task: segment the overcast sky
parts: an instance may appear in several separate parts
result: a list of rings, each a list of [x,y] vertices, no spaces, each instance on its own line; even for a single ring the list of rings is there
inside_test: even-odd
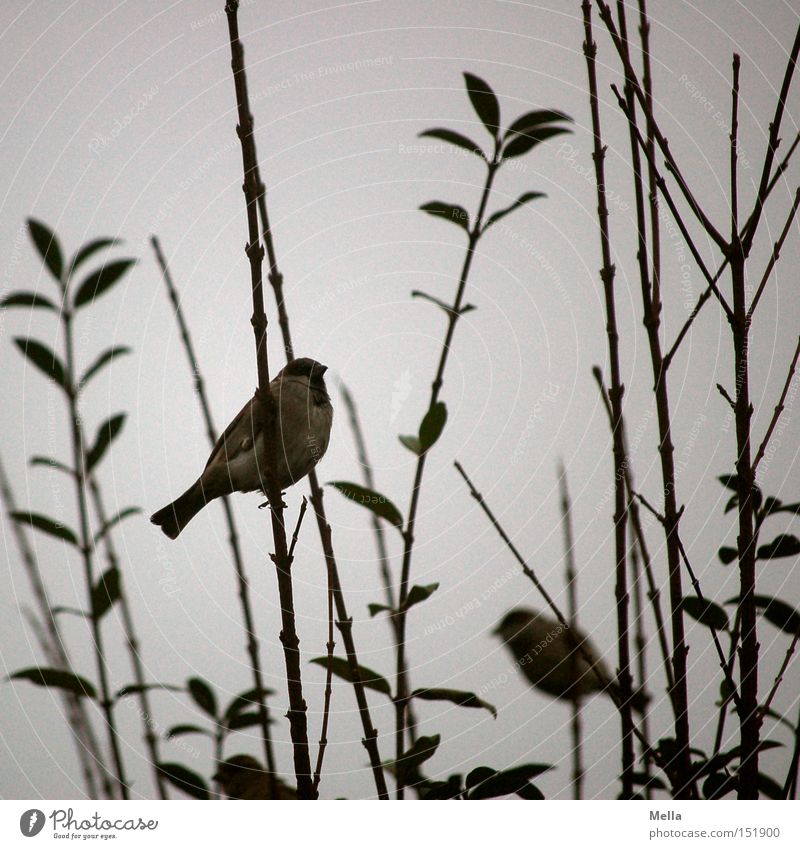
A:
[[[499,708],[499,718],[442,704],[420,705],[421,731],[444,737],[429,770],[435,776],[537,760],[558,766],[537,782],[548,797],[569,796],[569,709],[530,691],[490,632],[509,607],[542,604],[476,506],[451,464],[459,458],[549,589],[564,604],[557,464],[566,464],[573,498],[581,619],[613,668],[616,662],[610,438],[590,368],[607,364],[580,2],[261,2],[249,0],[239,12],[260,156],[297,353],[327,363],[336,413],[331,446],[319,469],[321,480],[360,479],[354,444],[335,384],[344,379],[358,400],[379,488],[406,513],[415,463],[396,435],[415,432],[425,409],[446,323],[437,308],[409,296],[415,288],[452,300],[466,242],[461,230],[416,210],[435,198],[476,210],[483,173],[478,158],[420,145],[419,131],[443,125],[489,143],[462,88],[465,69],[486,79],[499,95],[504,124],[533,108],[554,107],[575,117],[574,133],[541,146],[498,176],[492,209],[532,189],[549,195],[506,219],[482,240],[465,297],[479,308],[459,323],[441,397],[450,411],[445,433],[428,460],[411,581],[441,587],[408,617],[411,684],[476,690]],[[183,491],[206,462],[208,445],[181,344],[148,239],[158,234],[182,295],[218,429],[235,414],[256,385],[235,104],[222,2],[85,2],[5,4],[0,9],[0,82],[2,289],[54,292],[26,235],[25,218],[35,216],[56,229],[67,254],[97,235],[125,239],[119,254],[139,260],[127,279],[79,319],[77,354],[84,365],[112,343],[135,349],[92,386],[82,408],[88,432],[113,412],[128,411],[126,427],[100,472],[110,505],[141,505],[145,515],[128,520],[117,538],[149,677],[172,685],[201,674],[226,698],[252,684],[220,504],[206,509],[176,542],[167,541],[144,517]],[[671,146],[711,217],[726,233],[731,53],[741,53],[741,197],[744,210],[752,203],[770,119],[798,16],[790,2],[650,2],[656,107]],[[735,514],[722,515],[728,495],[714,478],[732,470],[736,433],[716,381],[733,391],[731,334],[718,306],[710,302],[677,357],[670,380],[684,541],[708,596],[722,603],[737,592],[738,576],[715,558],[719,545],[735,545]],[[648,349],[639,311],[627,134],[608,89],[619,77],[611,46],[598,27],[599,65],[628,424],[635,480],[659,504],[660,480]],[[69,455],[65,410],[43,376],[24,366],[11,338],[30,334],[59,346],[52,314],[0,313],[2,455],[20,505],[76,523],[68,481],[25,464],[31,454]],[[0,796],[71,798],[82,794],[74,753],[55,696],[30,684],[0,685]],[[368,618],[367,604],[383,600],[368,514],[329,489],[326,502],[361,662],[390,676],[394,659],[387,622]],[[755,436],[759,441],[779,395],[800,326],[797,289],[798,235],[794,227],[754,321],[751,353]],[[251,494],[235,500],[275,713],[287,709],[267,517]],[[325,672],[307,661],[325,651],[325,574],[315,527],[306,522],[293,572],[311,738],[318,739]],[[358,798],[374,794],[351,688],[336,685],[322,795]],[[4,517],[0,625],[3,674],[43,661],[20,610],[32,603],[29,588]],[[588,796],[615,797],[619,790],[618,717],[608,699],[596,698],[585,709]],[[712,743],[719,673],[708,631],[688,624],[692,729],[701,748]],[[662,251],[666,338],[671,341],[703,287],[701,275],[665,228]],[[789,502],[799,499],[797,378],[772,451],[759,470],[762,487]],[[37,534],[31,538],[56,604],[83,604],[82,568],[71,550]],[[117,708],[135,797],[153,794],[133,702]],[[756,283],[799,183],[796,162],[770,206],[751,266]],[[760,568],[759,591],[800,602],[795,562],[783,559]],[[210,776],[211,746],[197,736],[162,745],[163,757]],[[158,730],[204,719],[181,694],[153,695]],[[763,623],[761,691],[766,693],[786,648],[786,636]],[[115,688],[132,680],[118,625],[113,615],[104,626]],[[62,622],[79,672],[95,675],[85,625],[67,617]],[[369,694],[383,757],[390,758],[393,710],[386,699]],[[800,679],[795,663],[774,704],[795,719]],[[649,539],[663,587],[667,570],[663,539],[651,524]],[[784,140],[798,131],[798,79],[784,116]],[[246,731],[230,739],[226,753],[259,752],[258,739]],[[292,769],[287,727],[275,726],[280,769]],[[791,754],[782,748],[764,757],[766,771],[782,777]],[[649,687],[659,702],[664,685],[652,643]],[[654,737],[671,734],[668,711],[655,705]],[[272,364],[282,362],[277,322],[269,339]],[[307,484],[286,494],[292,522]],[[389,530],[393,570],[399,574],[400,539]],[[716,266],[714,247],[701,241],[706,258]],[[791,523],[775,518],[776,534]]]

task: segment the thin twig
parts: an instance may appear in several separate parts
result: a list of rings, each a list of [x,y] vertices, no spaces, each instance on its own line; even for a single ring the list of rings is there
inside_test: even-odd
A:
[[[800,639],[800,628],[794,634],[775,679],[772,687],[766,699],[760,709],[762,717],[767,714],[776,695],[795,650]]]
[[[617,614],[619,677],[622,706],[621,714],[622,746],[622,798],[632,798],[634,794],[633,775],[635,760],[633,738],[633,723],[631,703],[632,689],[628,619],[629,597],[627,586],[627,530],[628,514],[624,472],[627,462],[622,430],[622,402],[624,390],[621,378],[618,330],[617,326],[614,282],[615,268],[612,262],[609,229],[609,216],[606,196],[605,163],[606,149],[602,143],[596,71],[596,59],[597,47],[593,39],[590,0],[584,0],[582,6],[585,37],[583,48],[587,68],[593,139],[593,155],[598,205],[598,219],[602,259],[600,275],[603,284],[606,325],[611,376],[609,395],[612,411],[612,435],[615,499],[614,521],[615,543],[615,595]]]
[[[238,594],[246,635],[246,649],[249,657],[255,693],[254,700],[259,717],[259,724],[261,729],[270,798],[278,798],[276,764],[270,727],[271,721],[265,695],[265,687],[260,652],[260,644],[256,635],[248,582],[232,505],[229,496],[223,496],[222,500],[232,561],[236,575]],[[194,348],[178,292],[173,280],[167,261],[157,237],[151,235],[151,241],[179,329],[203,417],[207,436],[210,446],[214,447],[217,437],[210,406],[205,389],[205,383]]]
[[[754,476],[767,448],[773,432],[784,409],[785,400],[795,372],[798,360],[800,356],[800,337],[798,337],[798,341],[780,399],[774,410],[770,423],[763,439],[757,451],[752,467]]]
[[[256,158],[253,137],[253,122],[248,99],[243,47],[239,37],[238,22],[238,0],[229,0],[225,7],[227,18],[238,113],[237,133],[241,143],[248,228],[248,241],[245,252],[250,262],[253,309],[252,323],[255,337],[258,378],[258,398],[263,410],[264,418],[266,456],[263,470],[272,523],[274,554],[281,608],[282,626],[280,637],[284,650],[290,707],[288,713],[293,748],[298,797],[302,799],[316,799],[312,778],[307,725],[307,706],[303,697],[299,644],[296,628],[291,568],[287,546],[281,493],[275,475],[278,446],[275,401],[271,394],[267,350],[267,320],[264,308],[262,277],[263,248],[260,241],[258,217],[259,184],[256,172]]]

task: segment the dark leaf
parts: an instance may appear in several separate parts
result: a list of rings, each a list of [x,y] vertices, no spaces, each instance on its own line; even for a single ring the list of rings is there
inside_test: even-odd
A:
[[[250,712],[242,712],[230,718],[226,723],[227,728],[231,731],[235,731],[259,725],[261,721],[260,715],[258,711],[252,711]]]
[[[28,525],[77,546],[78,540],[74,532],[67,527],[58,522],[43,515],[22,511],[16,511],[9,514],[11,518],[18,522]]]
[[[426,600],[438,589],[439,583],[434,583],[427,585],[414,585],[410,590],[407,597],[405,607],[406,610],[413,606]]]
[[[765,595],[755,595],[755,603],[764,618],[776,627],[792,636],[800,630],[800,613],[784,601]]]
[[[143,684],[134,684],[123,687],[115,694],[115,700],[124,697],[154,690],[162,690],[176,692],[182,692],[184,688],[179,686],[157,683],[147,683]]]
[[[71,476],[75,474],[73,469],[57,460],[54,458],[37,455],[31,458],[29,462],[31,466],[44,466],[61,471]]]
[[[55,234],[43,223],[31,218],[28,222],[30,235],[38,252],[53,276],[57,281],[61,282],[63,271],[63,256],[59,242]]]
[[[763,514],[767,516],[777,512],[780,512],[783,505],[782,501],[769,495],[764,501],[763,510]]]
[[[530,784],[530,780],[552,768],[551,766],[542,764],[527,764],[494,773],[473,786],[467,797],[475,800],[493,798],[514,794],[518,794],[528,799],[541,800],[545,798],[535,786]]]
[[[478,698],[475,694],[470,692],[451,689],[437,688],[429,688],[427,689],[419,689],[412,692],[411,697],[425,700],[438,701],[447,701],[462,707],[484,709],[491,713],[494,718],[497,718],[497,709],[491,704]]]
[[[368,610],[371,618],[380,613],[385,611],[388,612],[392,612],[392,608],[383,604],[373,603],[368,604]]]
[[[274,694],[275,691],[267,688],[262,688],[259,690],[256,688],[251,688],[237,695],[230,703],[224,713],[224,720],[229,720],[246,710],[252,708],[257,708],[259,704],[258,697],[260,693],[264,699]]]
[[[104,265],[86,277],[81,283],[74,297],[73,305],[76,309],[94,300],[116,283],[128,270],[134,264],[136,260],[128,259],[114,261]]]
[[[5,297],[0,303],[0,307],[19,307],[42,308],[57,311],[58,307],[51,301],[47,298],[39,294],[32,292],[15,292]]]
[[[730,763],[739,759],[741,754],[741,746],[736,746],[726,752],[720,753],[712,757],[703,763],[697,765],[696,774],[698,778],[720,771],[727,767]],[[761,752],[782,746],[783,744],[776,741],[766,740],[762,740],[758,746],[758,751]]]
[[[725,512],[728,512],[732,505],[735,506],[738,504],[738,476],[735,474],[731,475],[724,475],[717,477],[721,484],[735,493],[729,502]],[[755,509],[759,509],[763,500],[763,495],[759,487],[754,485],[753,488],[753,502]]]
[[[217,716],[217,703],[216,698],[210,686],[202,679],[198,677],[192,677],[187,682],[187,687],[190,694],[197,705],[207,714],[216,720]]]
[[[504,217],[530,201],[539,198],[546,197],[545,193],[537,192],[527,192],[522,195],[512,204],[508,207],[500,210],[491,215],[484,226],[483,230],[487,229],[493,224],[500,220]]]
[[[359,665],[358,668],[360,677],[364,687],[371,689],[391,698],[391,688],[388,681],[381,675],[365,666]],[[331,660],[331,668],[334,675],[352,683],[354,679],[348,659],[333,656]],[[326,669],[328,665],[328,656],[316,657],[310,661]]]
[[[466,210],[462,206],[436,201],[432,201],[420,206],[421,210],[426,212],[431,215],[443,218],[456,224],[467,232],[469,231],[469,216]]]
[[[141,508],[135,507],[128,507],[118,512],[115,516],[108,520],[94,536],[95,543],[99,542],[112,528],[127,517],[142,513]]]
[[[759,773],[758,778],[758,791],[769,799],[778,800],[783,800],[785,797],[782,786],[769,776],[763,773]]]
[[[118,436],[123,426],[126,416],[123,412],[112,416],[100,425],[92,448],[87,452],[86,463],[87,472],[92,470],[99,462],[102,458],[113,440]]]
[[[182,724],[171,727],[166,733],[166,738],[169,739],[189,734],[196,733],[209,736],[213,736],[212,732],[208,729],[198,726],[190,724]]]
[[[439,438],[444,428],[447,418],[447,414],[446,405],[440,401],[434,404],[427,412],[423,419],[419,429],[419,441],[422,451],[427,451],[434,445]]]
[[[437,305],[448,315],[454,311],[453,306],[447,304],[439,299],[419,290],[413,290],[411,294],[414,297],[425,299]]]
[[[719,549],[718,556],[723,564],[729,564],[738,558],[738,551],[734,548],[724,546]]]
[[[394,504],[381,494],[375,491],[351,482],[343,481],[330,481],[328,485],[334,486],[346,497],[358,504],[360,504],[381,518],[386,520],[402,531],[402,516]]]
[[[497,770],[484,766],[476,768],[469,773],[466,778],[466,787],[468,790],[487,780],[497,774]]]
[[[666,786],[662,780],[657,776],[648,774],[643,772],[634,772],[631,776],[632,781],[635,786],[638,786],[652,789],[667,790]]]
[[[734,474],[728,474],[724,475],[718,476],[718,481],[726,488],[736,492],[738,491],[738,477]]]
[[[441,800],[458,799],[462,797],[463,793],[463,777],[459,774],[455,774],[448,777],[448,779],[443,781],[426,781],[418,785],[417,789],[421,800]]]
[[[726,514],[733,510],[738,504],[738,494],[734,493],[730,498],[727,503],[724,512]]]
[[[478,145],[465,136],[457,132],[443,128],[435,128],[429,130],[423,131],[419,136],[439,139],[469,151],[486,160],[486,156]]]
[[[413,453],[418,456],[422,453],[422,447],[419,439],[417,436],[409,435],[400,435],[398,438],[401,444]]]
[[[83,245],[76,253],[70,263],[68,274],[70,277],[80,265],[96,253],[108,247],[121,244],[121,240],[110,238],[101,238]]]
[[[51,608],[53,614],[59,615],[64,614],[74,615],[83,618],[89,618],[89,614],[80,609],[68,606],[56,606]]]
[[[53,381],[66,390],[67,386],[66,374],[63,364],[56,354],[44,345],[36,340],[17,337],[14,342],[27,359]]]
[[[120,574],[118,568],[112,566],[99,578],[91,593],[92,603],[92,607],[95,617],[99,619],[120,599],[121,591]]]
[[[759,560],[769,560],[794,556],[800,553],[800,539],[790,534],[779,534],[771,543],[759,547],[757,556]]]
[[[772,512],[787,512],[795,514],[800,516],[800,502],[794,503],[782,505],[778,508],[777,508]]]
[[[794,734],[796,730],[794,724],[783,715],[771,708],[764,710],[763,705],[760,709],[764,715],[776,720],[790,730]]]
[[[406,786],[412,785],[419,780],[418,773],[419,767],[434,755],[440,743],[440,735],[419,737],[394,765],[398,775]]]
[[[178,789],[195,799],[204,800],[209,799],[209,791],[206,782],[196,773],[178,763],[160,763],[158,767],[159,772],[172,784]]]
[[[559,135],[571,132],[568,128],[562,127],[547,126],[547,127],[536,128],[525,134],[517,134],[505,143],[502,153],[503,160],[517,157],[523,155],[542,142]]]
[[[507,130],[505,138],[510,139],[512,135],[525,134],[543,125],[563,121],[568,123],[572,123],[572,118],[564,113],[556,110],[534,110],[523,115],[512,123]]]
[[[91,698],[96,698],[96,691],[94,687],[89,681],[73,672],[48,668],[34,667],[15,672],[8,676],[8,680],[26,680],[37,685],[41,686],[67,690],[79,696],[85,696]]]
[[[473,107],[492,137],[497,138],[500,126],[500,112],[498,100],[492,89],[485,81],[473,74],[465,72],[464,78],[469,98]]]
[[[709,601],[703,602],[698,596],[686,596],[683,600],[683,608],[687,614],[705,626],[719,630],[727,630],[728,626],[728,617],[723,608],[713,602]]]
[[[81,377],[79,385],[81,388],[85,386],[93,376],[95,376],[103,367],[112,362],[116,358],[132,352],[129,347],[120,345],[111,347],[101,354],[92,364]]]
[[[703,796],[707,799],[721,799],[726,795],[736,790],[738,786],[738,778],[735,776],[730,776],[720,772],[715,772],[707,777],[703,784]]]

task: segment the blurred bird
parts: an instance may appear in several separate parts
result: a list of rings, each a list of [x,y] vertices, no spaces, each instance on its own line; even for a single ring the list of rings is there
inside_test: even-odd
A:
[[[292,359],[270,383],[270,389],[278,410],[276,428],[280,444],[277,451],[277,481],[282,491],[300,480],[321,460],[328,447],[333,411],[323,377],[327,367],[309,358]],[[262,406],[257,392],[228,426],[215,445],[200,478],[177,499],[151,516],[151,522],[159,526],[168,537],[175,539],[192,518],[212,500],[236,492],[265,491],[266,481],[260,466],[265,450]]]
[[[508,613],[493,632],[507,645],[515,660],[531,685],[550,695],[563,700],[576,701],[600,691],[619,698],[618,684],[592,643],[578,628],[567,629],[556,620],[529,609],[515,608]],[[646,697],[642,691],[635,691],[630,705],[640,713],[646,703]],[[588,662],[584,652],[593,661],[593,665]]]
[[[280,800],[297,800],[296,790],[275,777],[276,796],[271,795],[269,778],[267,773],[256,759],[248,755],[237,755],[219,764],[218,772],[213,777],[220,785],[223,793],[228,799],[247,800],[270,799],[276,798]]]

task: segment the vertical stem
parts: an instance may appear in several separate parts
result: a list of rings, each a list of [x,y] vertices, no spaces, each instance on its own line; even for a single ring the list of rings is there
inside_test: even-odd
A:
[[[404,546],[396,621],[396,689],[394,698],[395,710],[395,751],[398,762],[404,753],[406,732],[408,719],[407,714],[409,692],[406,662],[406,628],[407,612],[406,605],[409,589],[416,517],[427,454],[423,452],[417,461],[408,515],[403,533]],[[448,324],[435,377],[432,384],[428,410],[432,409],[438,399],[457,321],[463,303],[463,299],[476,246],[480,238],[484,215],[494,178],[499,165],[499,142],[496,141],[496,147],[493,157],[487,164],[487,173],[477,214],[472,228],[452,310],[448,313]],[[405,798],[402,780],[398,772],[397,799]]]
[[[279,443],[277,437],[277,418],[274,399],[271,394],[267,350],[267,320],[264,308],[262,277],[263,248],[260,242],[258,223],[258,203],[259,185],[253,136],[253,122],[248,100],[243,49],[238,30],[238,0],[229,0],[225,7],[227,18],[238,113],[237,133],[241,143],[248,228],[248,241],[245,250],[250,262],[253,309],[252,323],[255,337],[260,402],[264,416],[266,455],[263,467],[266,493],[269,501],[275,550],[273,558],[276,568],[281,609],[282,627],[280,638],[284,648],[290,708],[288,712],[293,748],[298,795],[299,799],[313,799],[317,796],[313,786],[307,728],[307,707],[303,697],[299,643],[296,629],[291,571],[283,514],[281,493],[274,474]]]
[[[222,498],[232,560],[237,578],[238,592],[246,634],[246,647],[250,662],[262,736],[268,784],[271,798],[278,798],[276,765],[270,727],[270,718],[265,695],[265,688],[260,653],[260,645],[256,634],[248,583],[232,507],[228,495]],[[165,257],[157,237],[152,236],[151,241],[173,309],[194,380],[195,388],[204,420],[209,444],[213,447],[216,442],[216,433],[202,375],[177,291]]]
[[[573,633],[577,633],[578,619],[577,580],[571,506],[566,471],[562,463],[559,468],[558,474],[560,483],[560,499],[566,569],[565,573],[568,599],[568,620]],[[571,704],[572,768],[573,798],[579,800],[583,795],[583,786],[584,768],[582,758],[582,734],[581,701],[577,696]],[[573,652],[571,656],[571,680],[577,680],[577,653]]]
[[[631,576],[635,624],[634,631],[635,658],[637,667],[637,683],[640,691],[644,693],[647,680],[647,639],[645,631],[643,597],[641,583],[642,577],[635,534],[632,530],[631,559]],[[652,795],[649,780],[651,773],[650,759],[643,752],[643,770],[646,780],[644,784],[644,794],[646,799],[650,799]],[[646,703],[642,709],[640,728],[642,734],[649,742],[650,736],[649,714]]]
[[[622,732],[622,797],[630,799],[633,795],[634,754],[632,709],[630,702],[632,691],[629,643],[627,573],[626,561],[627,549],[627,505],[624,472],[627,464],[622,423],[622,400],[624,389],[621,381],[619,358],[619,338],[616,320],[614,283],[615,269],[611,257],[604,170],[605,147],[602,145],[595,62],[596,46],[592,38],[591,3],[585,0],[582,5],[585,34],[584,51],[588,72],[594,143],[593,156],[597,186],[599,227],[603,265],[600,272],[604,290],[611,377],[609,393],[613,417],[612,428],[615,492],[615,509],[614,513],[616,578],[615,591],[617,613],[621,728]]]
[[[100,689],[100,706],[104,714],[115,773],[121,798],[127,800],[129,793],[113,712],[113,702],[109,687],[108,672],[103,648],[101,624],[95,613],[92,597],[94,583],[93,544],[90,534],[86,487],[85,445],[77,403],[73,344],[72,313],[65,304],[62,314],[65,342],[65,362],[68,384],[68,402],[72,441],[73,463],[75,474],[76,496],[80,525],[80,542],[88,602],[89,620],[93,637],[95,658]]]

